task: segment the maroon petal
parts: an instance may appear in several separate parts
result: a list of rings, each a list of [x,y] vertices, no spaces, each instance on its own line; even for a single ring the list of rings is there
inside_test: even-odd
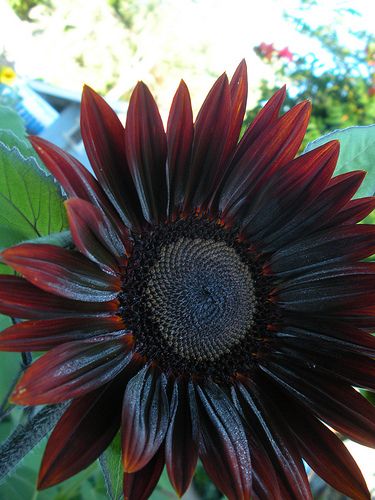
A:
[[[370,214],[375,210],[375,197],[368,197],[364,198],[350,200],[335,216],[331,222],[332,225],[345,224],[354,224],[359,222]]]
[[[22,318],[39,319],[72,316],[79,316],[88,315],[97,316],[117,311],[119,305],[117,300],[103,303],[72,300],[45,292],[30,283],[24,279],[16,276],[2,275],[0,278],[0,311],[4,314],[17,318]]]
[[[309,410],[313,411],[318,417],[340,432],[354,440],[366,446],[375,447],[375,408],[353,388],[345,383],[322,376],[310,370],[304,370],[294,364],[291,372],[288,361],[284,361],[288,368],[275,363],[269,363],[261,369]]]
[[[294,218],[277,230],[272,233],[268,233],[264,238],[265,243],[264,250],[272,250],[284,247],[288,243],[322,229],[322,220],[326,228],[332,225],[332,220],[336,213],[345,206],[356,192],[364,179],[365,171],[355,171],[335,176],[329,183],[317,199],[304,210],[300,210]]]
[[[344,262],[350,262],[363,259],[375,253],[375,226],[362,224],[335,227],[319,232],[307,238],[303,238],[284,247],[280,250],[272,255],[270,262],[272,273],[284,278],[292,275],[310,272],[311,270],[329,265],[330,266]]]
[[[130,362],[132,355],[127,353],[129,349],[129,339],[125,336],[114,334],[110,336],[108,334],[99,339],[70,342],[55,347],[32,364],[27,370],[17,385],[12,397],[13,403],[26,405],[53,404],[81,396],[105,384],[117,376],[126,366]]]
[[[165,446],[165,450],[166,466],[170,481],[180,498],[184,494],[190,485],[197,461],[198,455],[198,448],[193,435],[193,425],[189,402],[189,397],[187,392],[187,388],[184,382],[175,382],[174,387],[170,411],[171,419],[166,437]]]
[[[191,150],[194,132],[193,121],[193,117],[189,92],[185,82],[181,81],[173,100],[168,120],[167,130],[168,155],[167,160],[169,183],[169,196],[170,202],[169,213],[176,215],[178,208],[182,206],[185,191],[185,187],[189,173],[189,169],[191,154]]]
[[[247,68],[245,60],[242,60],[235,72],[229,84],[230,93],[231,109],[230,116],[226,117],[229,122],[229,127],[226,141],[220,163],[216,167],[216,173],[214,182],[214,191],[213,198],[216,194],[216,190],[227,174],[228,168],[238,142],[241,129],[246,108],[248,87],[247,76]],[[215,206],[210,208],[216,207],[216,202],[213,202]]]
[[[267,128],[278,120],[280,111],[286,96],[286,87],[285,85],[275,93],[269,100],[256,116],[244,134],[240,141],[234,157],[234,163],[237,163],[247,151],[252,144]]]
[[[214,182],[217,172],[217,168],[220,163],[224,150],[229,130],[231,107],[229,83],[225,73],[214,84],[206,98],[197,116],[194,126],[194,138],[192,150],[192,157],[190,169],[185,189],[184,209],[188,212],[197,207],[200,207],[209,201],[213,193]]]
[[[51,349],[56,346],[68,342],[89,339],[97,336],[118,331],[124,331],[124,326],[122,321],[119,316],[97,317],[91,317],[79,316],[74,318],[50,319],[31,321],[27,321],[16,324],[4,330],[0,334],[0,351],[22,351],[26,352],[33,351],[45,351]]]
[[[261,499],[285,500],[287,495],[282,496],[280,489],[279,479],[269,456],[264,448],[259,441],[255,439],[252,432],[250,431],[248,436],[253,474],[253,489],[254,495],[257,495]]]
[[[242,60],[235,72],[230,82],[231,113],[230,118],[230,125],[223,155],[223,163],[232,155],[234,149],[237,144],[241,129],[246,108],[248,87],[247,74],[247,68],[245,60]]]
[[[132,473],[124,473],[123,484],[123,488],[124,500],[146,500],[150,497],[158,482],[164,467],[164,450],[162,445],[153,457],[143,468],[136,472]]]
[[[337,310],[341,310],[346,307],[363,307],[375,304],[375,263],[367,263],[351,264],[321,269],[290,279],[284,283],[279,285],[279,290],[275,293],[274,298],[280,307],[289,310],[313,313]]]
[[[351,308],[347,308],[344,310],[336,312],[334,317],[335,319],[339,318],[351,324],[363,329],[370,334],[374,333],[375,325],[375,306],[362,307],[358,306]]]
[[[333,351],[337,353],[345,352],[356,353],[372,356],[375,355],[375,337],[362,330],[342,321],[328,321],[327,319],[319,318],[313,322],[303,316],[297,320],[293,317],[289,317],[284,321],[290,325],[282,328],[280,331],[274,333],[274,338],[293,344],[299,343],[317,351]]]
[[[34,148],[48,169],[59,182],[68,195],[86,200],[101,208],[105,213],[112,213],[113,210],[104,192],[96,180],[82,164],[72,156],[53,144],[39,137],[31,136],[30,140]]]
[[[219,386],[212,382],[208,382],[203,386],[196,386],[196,398],[199,415],[201,438],[199,455],[208,474],[219,489],[231,500],[249,500],[251,496],[251,486],[252,476],[250,455],[245,431],[240,417],[233,404]]]
[[[307,369],[311,366],[315,366],[314,372],[322,377],[327,377],[339,380],[354,386],[364,388],[375,392],[375,381],[373,375],[375,371],[375,360],[364,355],[357,353],[343,351],[339,352],[328,350],[315,351],[309,344],[303,345],[299,343],[292,344],[291,342],[285,344],[279,348],[276,358],[282,362],[288,359],[291,363],[295,363],[303,369]]]
[[[297,500],[303,500],[312,499],[311,492],[303,463],[294,438],[290,431],[284,418],[278,408],[267,395],[270,391],[265,392],[261,387],[257,387],[245,380],[242,382],[237,382],[236,391],[232,390],[232,396],[236,405],[241,408],[249,427],[249,434],[254,433],[267,451],[273,464],[277,468],[278,476],[280,480],[279,486],[286,490],[288,495],[287,497],[283,493],[282,498],[292,498]]]
[[[126,158],[124,139],[124,128],[116,114],[103,98],[86,85],[82,93],[81,114],[81,132],[87,154],[91,164],[100,183],[116,210],[129,225],[135,228],[140,228],[144,222],[140,205]]]
[[[231,207],[244,197],[249,197],[258,191],[260,185],[280,166],[292,160],[295,156],[303,140],[310,114],[311,106],[309,102],[303,102],[295,106],[262,132],[239,160],[234,159],[230,168],[230,176],[221,191],[221,197],[219,207],[226,215]]]
[[[128,235],[123,230],[122,234],[118,231],[118,227],[113,225],[107,217],[99,210],[94,206],[84,200],[76,199],[69,199],[65,204],[68,214],[70,227],[74,242],[79,250],[90,259],[99,264],[105,271],[113,274],[113,269],[117,268],[117,262],[123,265],[126,255],[130,252],[131,246]]]
[[[130,170],[140,202],[145,219],[151,223],[160,222],[167,214],[168,197],[166,171],[166,137],[160,115],[156,104],[148,88],[143,82],[139,82],[136,87],[130,99],[126,122],[125,137],[125,146]]]
[[[48,441],[44,454],[39,474],[38,489],[48,488],[76,474],[96,460],[111,442],[120,426],[121,408],[121,401],[125,384],[118,380],[73,401],[57,424]]]
[[[307,462],[321,478],[337,490],[351,498],[362,500],[370,500],[370,495],[366,483],[359,468],[347,449],[340,439],[323,424],[317,419],[304,410],[294,407],[292,411],[288,412],[288,419],[292,429],[298,441],[298,445],[304,458]]]
[[[158,372],[156,368],[146,366],[129,381],[125,394],[123,404],[122,427],[122,441],[123,459],[125,472],[131,473],[142,469],[153,457],[164,439],[167,430],[169,419],[169,407],[166,390],[166,378],[164,374]]]
[[[262,244],[262,240],[267,234],[272,234],[291,220],[297,213],[305,208],[319,196],[330,180],[335,169],[339,152],[339,141],[331,141],[279,167],[270,178],[266,180],[257,193],[252,193],[251,198],[247,197],[243,204],[238,205],[239,211],[237,216],[243,219],[242,223],[245,234],[252,240],[256,240],[258,244]]]
[[[75,300],[105,302],[116,298],[121,288],[120,278],[103,272],[97,265],[91,262],[78,252],[72,251],[52,245],[43,244],[29,244],[25,243],[5,250],[2,254],[4,262],[21,274],[29,281],[43,290]]]

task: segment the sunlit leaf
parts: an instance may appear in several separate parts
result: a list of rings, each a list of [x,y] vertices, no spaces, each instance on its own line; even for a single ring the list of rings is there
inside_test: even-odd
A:
[[[24,123],[22,119],[14,110],[7,106],[0,106],[0,129],[4,129],[13,131],[16,136],[21,137],[26,137],[26,131]]]
[[[101,456],[99,461],[104,477],[108,495],[111,500],[119,500],[122,496],[123,470],[121,448],[121,440],[120,433],[118,433],[111,444]]]
[[[340,141],[340,153],[336,169],[335,174],[339,174],[354,170],[363,170],[367,171],[367,175],[362,185],[357,192],[357,197],[371,196],[375,194],[375,124],[367,126],[356,126],[334,131],[308,144],[304,152],[306,152],[330,141],[336,139]]]
[[[17,148],[24,158],[28,158],[32,157],[41,169],[47,171],[46,167],[44,165],[35,151],[30,142],[24,135],[20,136],[10,129],[0,128],[0,143],[2,143],[10,149],[14,147]]]
[[[9,147],[0,141],[0,249],[6,247],[17,244],[23,241],[31,240],[66,230],[68,226],[66,214],[60,189],[51,176],[43,171],[33,156],[25,157],[16,146]],[[4,264],[0,264],[0,273],[7,273],[11,272]]]
[[[166,500],[168,499],[173,500],[177,500],[178,498],[169,480],[166,468],[164,468],[163,472],[160,478],[157,486],[154,491],[150,497],[150,500]]]
[[[2,229],[0,237],[0,246],[4,246],[9,243],[9,234],[4,234],[7,227],[12,228],[13,236],[18,239],[28,240],[60,231],[67,228],[67,221],[62,197],[58,186],[51,177],[44,173],[38,166],[32,157],[25,158],[16,147],[10,148],[0,143],[0,225]],[[16,244],[21,240],[11,242]]]

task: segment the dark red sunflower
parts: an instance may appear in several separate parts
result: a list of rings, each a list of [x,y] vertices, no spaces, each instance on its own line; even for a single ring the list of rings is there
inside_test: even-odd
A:
[[[83,139],[96,179],[73,157],[40,138],[31,139],[37,152],[68,195],[66,204],[75,250],[26,243],[3,251],[3,260],[22,276],[1,276],[0,311],[24,320],[1,333],[0,349],[11,351],[48,351],[27,370],[13,394],[13,402],[26,405],[50,404],[73,400],[49,438],[39,475],[39,488],[49,487],[84,469],[102,453],[121,427],[124,471],[124,497],[139,500],[149,497],[165,465],[174,488],[181,496],[189,486],[198,458],[218,488],[230,499],[305,499],[312,498],[303,460],[336,489],[355,499],[370,499],[364,479],[344,444],[332,429],[364,445],[375,446],[375,409],[354,387],[375,390],[375,339],[370,333],[375,325],[375,264],[363,260],[375,252],[375,227],[357,223],[375,208],[375,198],[351,199],[365,176],[361,170],[332,177],[340,148],[335,140],[296,158],[309,119],[310,103],[303,102],[279,117],[286,90],[277,91],[239,140],[247,94],[246,65],[242,62],[229,83],[225,74],[213,85],[194,123],[187,85],[181,83],[173,100],[166,133],[153,97],[144,83],[139,83],[131,96],[125,128],[103,99],[87,86],[83,92],[81,122]]]

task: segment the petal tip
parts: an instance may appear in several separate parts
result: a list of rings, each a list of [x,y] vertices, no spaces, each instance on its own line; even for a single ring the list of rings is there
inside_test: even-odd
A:
[[[88,98],[93,98],[93,99],[101,97],[99,95],[93,88],[86,84],[83,85],[82,94],[82,102]]]

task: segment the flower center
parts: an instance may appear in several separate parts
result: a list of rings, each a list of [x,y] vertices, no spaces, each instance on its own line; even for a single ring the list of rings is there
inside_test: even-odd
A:
[[[160,334],[176,354],[190,361],[212,361],[229,352],[231,347],[242,340],[251,326],[254,314],[255,304],[254,288],[250,271],[233,248],[229,247],[225,242],[182,237],[175,242],[162,247],[158,259],[150,270],[145,291],[147,309]]]
[[[224,228],[219,222],[194,216],[163,224],[139,236],[134,235],[134,245],[132,254],[124,271],[122,292],[119,297],[121,306],[119,311],[127,327],[133,332],[136,352],[159,365],[165,370],[178,375],[212,376],[218,378],[227,378],[238,372],[247,372],[253,368],[255,359],[264,344],[263,339],[270,319],[268,295],[269,289],[267,278],[262,275],[261,265],[247,244],[239,241],[235,232]]]

